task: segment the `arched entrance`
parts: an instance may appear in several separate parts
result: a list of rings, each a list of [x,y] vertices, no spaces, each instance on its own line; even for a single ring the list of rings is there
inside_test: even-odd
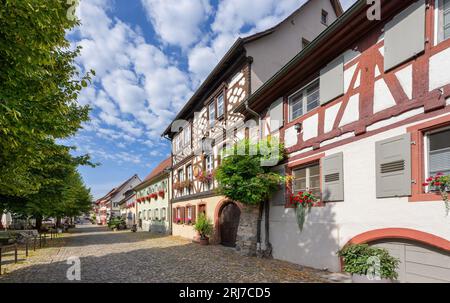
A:
[[[234,247],[236,244],[236,237],[239,224],[240,216],[241,212],[239,207],[233,202],[229,202],[224,204],[220,211],[219,219],[220,241],[222,245],[230,247]]]
[[[353,238],[347,243],[352,244],[358,244],[365,243],[386,249],[389,253],[400,261],[397,270],[399,282],[411,282],[415,283],[420,282],[446,282],[450,282],[450,241],[431,234],[411,229],[397,228],[387,228],[383,229],[368,231]]]

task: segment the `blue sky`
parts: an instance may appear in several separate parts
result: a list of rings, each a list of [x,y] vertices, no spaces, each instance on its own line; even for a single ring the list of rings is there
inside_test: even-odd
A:
[[[283,19],[306,1],[304,0],[125,0],[81,0],[77,13],[82,25],[68,35],[73,45],[82,47],[82,52],[76,63],[81,71],[93,69],[97,72],[93,84],[81,94],[78,102],[92,106],[91,119],[75,137],[69,139],[66,143],[77,147],[77,153],[91,155],[93,161],[102,164],[95,168],[79,168],[86,183],[91,188],[94,197],[98,198],[137,172],[142,179],[161,161],[170,154],[169,141],[160,137],[161,133],[236,39],[271,27]],[[355,0],[343,0],[343,5],[346,9]]]

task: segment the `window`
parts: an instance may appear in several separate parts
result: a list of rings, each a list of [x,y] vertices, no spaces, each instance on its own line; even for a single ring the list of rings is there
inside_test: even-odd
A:
[[[310,43],[310,41],[304,38],[302,38],[302,49],[305,49]]]
[[[315,163],[315,164],[300,168],[293,171],[293,193],[295,194],[301,192],[311,191],[315,197],[320,197],[320,167],[319,163]]]
[[[181,182],[184,182],[185,181],[184,176],[184,170],[182,169],[181,168],[178,172],[178,183],[179,181],[181,186]],[[182,195],[184,194],[184,190],[179,190],[179,191],[181,194]]]
[[[436,175],[438,173],[442,173],[446,175],[450,174],[450,129],[446,129],[428,133],[426,136],[427,145],[426,143],[427,167],[427,172],[426,170],[427,177]]]
[[[206,155],[205,161],[206,167],[206,171],[208,172],[212,172],[214,167],[213,159],[213,155]]]
[[[438,43],[450,38],[450,0],[439,0],[438,11],[438,17],[436,21],[437,23],[437,36]]]
[[[320,95],[319,90],[319,80],[315,80],[314,82],[303,88],[291,96],[289,97],[289,101],[290,121],[294,120],[299,117],[316,108],[321,104],[319,99]]]
[[[159,212],[158,209],[155,209],[154,212],[154,220],[158,220],[158,216]]]
[[[325,25],[328,25],[328,12],[324,10],[322,10],[321,17],[321,23]]]
[[[186,168],[187,180],[189,181],[193,181],[193,174],[192,165],[188,165]],[[191,194],[191,187],[188,187],[187,192],[188,190],[188,194]]]
[[[184,128],[183,135],[184,133],[184,145],[186,146],[190,144],[191,140],[191,127],[192,126],[188,125]]]
[[[217,99],[217,117],[222,117],[224,114],[224,97],[222,93]]]
[[[187,209],[187,220],[192,220],[192,206],[188,206]]]
[[[184,180],[184,173],[183,169],[180,169],[178,172],[178,180],[179,182],[183,182]]]
[[[206,171],[207,174],[212,173],[214,166],[214,162],[213,155],[206,155],[205,161]],[[212,183],[214,182],[208,182],[203,184],[206,184],[206,188],[207,190],[211,190],[212,188]]]
[[[215,123],[216,115],[215,107],[215,103],[213,100],[209,105],[209,111],[208,109],[209,115],[209,123],[210,127],[213,127]]]

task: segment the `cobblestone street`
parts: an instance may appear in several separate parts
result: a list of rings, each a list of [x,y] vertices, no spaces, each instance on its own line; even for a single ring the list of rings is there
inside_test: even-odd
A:
[[[0,283],[13,282],[69,282],[66,277],[66,272],[72,264],[67,264],[67,259],[72,256],[81,258],[81,282],[235,282],[327,282],[328,273],[302,267],[282,261],[253,258],[240,256],[231,249],[220,246],[201,246],[177,237],[157,237],[145,232],[133,233],[129,231],[113,232],[106,228],[89,225],[82,225],[58,241],[60,247],[52,247],[39,250],[22,263],[9,269],[9,273],[0,277]]]

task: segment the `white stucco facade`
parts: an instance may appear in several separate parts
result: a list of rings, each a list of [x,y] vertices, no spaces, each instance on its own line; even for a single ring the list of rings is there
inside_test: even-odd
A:
[[[296,220],[295,209],[282,206],[271,206],[270,215],[270,241],[273,247],[273,254],[274,258],[288,261],[320,269],[327,269],[333,271],[340,271],[340,260],[335,253],[351,239],[356,236],[368,231],[387,228],[406,228],[428,233],[450,241],[450,217],[445,217],[445,207],[443,201],[410,202],[408,197],[376,199],[376,190],[375,142],[407,133],[407,127],[427,121],[422,120],[352,142],[326,151],[325,156],[343,152],[344,161],[344,201],[340,202],[326,203],[324,207],[314,207],[308,215],[303,231],[301,233]]]

